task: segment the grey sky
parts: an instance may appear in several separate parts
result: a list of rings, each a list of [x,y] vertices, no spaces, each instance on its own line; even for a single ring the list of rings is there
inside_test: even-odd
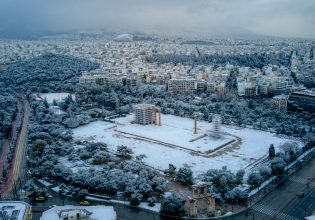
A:
[[[64,31],[89,28],[94,30],[103,28],[113,31],[131,32],[135,31],[170,34],[189,35],[201,34],[206,35],[226,35],[243,33],[287,37],[300,37],[315,38],[315,0],[188,0],[158,0],[154,1],[148,0],[0,0],[0,33],[4,32],[20,34],[43,31]]]

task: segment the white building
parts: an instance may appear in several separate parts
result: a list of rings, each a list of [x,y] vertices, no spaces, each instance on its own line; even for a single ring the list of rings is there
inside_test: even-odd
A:
[[[251,97],[256,96],[257,92],[256,94],[256,83],[254,82],[249,82],[243,81],[245,82],[238,82],[238,95],[240,96],[244,96]]]
[[[43,213],[40,219],[41,220],[117,220],[116,212],[115,212],[113,207],[111,206],[106,206],[102,205],[96,206],[84,206],[86,207],[78,206],[67,205],[65,206],[56,206],[44,212]]]
[[[281,94],[283,95],[278,95],[273,97],[272,102],[273,106],[279,110],[279,111],[283,111],[286,112],[287,110],[288,97],[290,96],[286,95],[285,95]]]
[[[185,79],[170,79],[168,82],[168,90],[171,92],[191,93],[195,92],[197,89],[197,80],[193,79],[183,78]]]
[[[1,201],[0,204],[0,219],[7,220],[5,219],[12,220],[31,220],[32,218],[32,209],[30,205],[24,202],[20,201]]]
[[[79,83],[82,84],[95,84],[95,82],[96,78],[92,75],[81,75],[83,76],[79,77]]]

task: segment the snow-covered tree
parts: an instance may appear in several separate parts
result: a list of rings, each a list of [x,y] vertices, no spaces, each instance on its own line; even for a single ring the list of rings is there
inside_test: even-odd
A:
[[[161,204],[160,212],[166,214],[174,216],[180,216],[184,214],[184,208],[185,200],[182,199],[178,197],[174,194],[172,194],[172,195],[164,199],[164,200]]]
[[[168,169],[164,170],[164,174],[171,175],[175,174],[177,168],[172,164],[169,164],[169,165]]]
[[[279,157],[275,157],[271,162],[270,167],[271,165],[272,173],[272,174],[277,175],[282,175],[287,164],[286,163],[283,159]]]
[[[187,168],[180,168],[176,174],[175,179],[176,182],[180,182],[181,183],[190,185],[193,184],[193,178],[191,169]]]
[[[245,172],[243,169],[241,169],[237,171],[236,176],[236,182],[239,186],[240,185],[243,183],[243,180]]]
[[[120,146],[117,146],[117,155],[124,158],[131,158],[131,155],[133,152],[131,149],[126,146],[122,145],[118,145]]]
[[[137,193],[131,194],[130,200],[130,204],[136,206],[138,206],[142,200],[143,198],[143,197],[140,193],[136,192]]]
[[[246,192],[245,192],[240,189],[236,187],[237,188],[234,188],[226,193],[225,194],[224,196],[227,201],[237,203],[245,201],[247,199],[247,195]]]
[[[148,201],[148,205],[151,207],[153,207],[154,206],[156,201],[154,197],[149,197],[147,201]]]
[[[272,169],[268,166],[266,164],[262,164],[258,167],[257,171],[259,172],[263,179],[264,180],[268,179],[271,175],[272,173]]]
[[[259,186],[262,181],[262,177],[261,177],[260,173],[256,172],[258,171],[254,171],[250,173],[248,177],[247,182],[252,188],[255,188]]]
[[[272,159],[275,157],[275,148],[273,144],[271,144],[269,148],[269,158]]]
[[[213,185],[215,189],[223,195],[228,191],[236,187],[237,183],[236,177],[231,171],[227,170],[227,167],[225,166],[221,168],[223,169],[211,169],[207,171],[203,179],[203,181],[208,182],[212,182]],[[242,172],[238,173],[241,174]]]

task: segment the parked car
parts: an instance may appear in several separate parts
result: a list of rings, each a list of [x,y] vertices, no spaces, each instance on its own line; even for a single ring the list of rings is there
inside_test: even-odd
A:
[[[45,201],[46,199],[46,197],[40,196],[41,197],[36,197],[35,200],[38,201]]]
[[[90,202],[88,201],[81,201],[80,204],[82,206],[89,206],[90,204]]]

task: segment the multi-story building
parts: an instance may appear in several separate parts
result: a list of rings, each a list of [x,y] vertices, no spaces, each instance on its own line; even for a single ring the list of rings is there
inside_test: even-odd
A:
[[[134,106],[134,121],[135,123],[144,125],[161,123],[160,112],[158,108],[154,105],[148,104],[139,104]],[[157,120],[157,113],[159,113],[159,123]]]
[[[277,95],[279,96],[274,96],[272,100],[272,105],[280,111],[284,111],[285,112],[287,111],[288,95]]]
[[[65,206],[56,206],[44,212],[43,213],[40,219],[41,220],[87,220],[91,219],[96,220],[117,220],[116,212],[115,212],[113,207],[111,206],[97,205],[99,206],[88,206],[84,207],[78,206],[67,205]]]
[[[211,83],[209,81],[207,84],[207,91],[211,93],[214,93],[216,88],[216,87],[215,83]]]
[[[255,97],[256,95],[256,86],[251,86],[249,87],[245,87],[245,97]]]
[[[304,91],[296,91],[291,93],[288,100],[288,111],[291,112],[297,111],[300,112],[305,112],[313,114],[315,114],[315,92],[306,90]]]
[[[204,80],[199,80],[201,81],[197,81],[197,91],[201,92],[205,92],[207,89],[207,82]]]
[[[256,84],[255,82],[238,82],[238,95],[241,96],[249,97],[253,97],[257,95],[257,91]]]
[[[79,82],[80,84],[91,85],[93,84],[98,85],[111,86],[120,82],[120,77],[119,75],[111,74],[84,74],[80,77],[79,78]]]
[[[134,77],[124,77],[123,76],[122,81],[123,86],[131,87],[135,87],[139,85],[140,84],[140,80],[138,78]]]
[[[288,77],[277,77],[277,82],[276,80],[275,86],[273,91],[274,93],[274,95],[289,94],[290,91],[293,84],[292,79]]]
[[[196,91],[197,89],[197,80],[193,79],[185,78],[181,79],[170,79],[168,82],[168,91],[172,92],[187,93],[192,93]]]
[[[32,220],[32,207],[28,204],[22,201],[0,201],[0,219],[7,220],[5,219],[12,220]]]
[[[83,76],[79,77],[79,83],[82,84],[95,84],[96,82],[96,78],[92,75],[81,75]]]

